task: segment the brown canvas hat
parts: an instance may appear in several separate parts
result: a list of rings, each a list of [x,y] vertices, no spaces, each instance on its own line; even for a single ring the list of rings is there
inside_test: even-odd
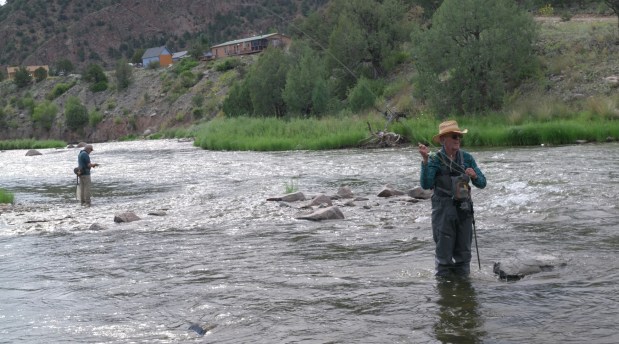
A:
[[[468,129],[463,129],[463,130],[459,128],[457,122],[453,120],[448,120],[450,121],[445,121],[440,124],[439,127],[439,133],[432,138],[433,142],[438,143],[440,143],[440,137],[443,135],[450,133],[466,134],[468,131]]]

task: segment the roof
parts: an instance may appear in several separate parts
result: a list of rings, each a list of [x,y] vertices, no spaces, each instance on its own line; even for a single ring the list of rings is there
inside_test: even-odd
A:
[[[270,34],[269,34],[247,38],[230,41],[220,44],[214,46],[211,48],[216,48],[218,47],[231,45],[238,44],[246,42],[268,38],[277,35],[282,35],[278,33],[272,33]]]
[[[181,51],[172,54],[172,58],[175,59],[185,57],[188,55],[188,51]]]
[[[167,50],[166,46],[159,46],[161,47],[156,47],[147,49],[142,56],[142,59],[145,59],[149,58],[161,56],[160,55],[165,51],[163,50]]]

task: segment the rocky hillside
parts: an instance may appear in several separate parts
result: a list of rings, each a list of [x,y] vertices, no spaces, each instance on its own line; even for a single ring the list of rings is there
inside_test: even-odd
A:
[[[108,68],[114,66],[115,61],[122,57],[130,60],[137,51],[155,46],[165,45],[173,51],[190,50],[199,37],[202,42],[205,37],[210,45],[274,30],[286,32],[290,20],[326,4],[328,0],[257,0],[253,1],[237,0],[176,0],[172,1],[154,0],[143,1],[135,0],[10,0],[0,8],[0,66],[4,72],[9,65],[52,65],[60,59],[68,59],[79,69],[89,63],[96,63]]]
[[[99,142],[118,139],[128,136],[146,136],[169,128],[184,127],[212,118],[218,114],[229,86],[257,55],[240,57],[241,65],[234,69],[219,73],[215,67],[218,62],[201,62],[191,70],[197,82],[190,85],[174,71],[174,67],[164,69],[132,68],[132,82],[127,89],[118,92],[114,85],[115,80],[113,72],[106,72],[111,88],[102,92],[91,92],[89,83],[82,80],[80,75],[75,74],[52,77],[21,90],[9,81],[0,82],[0,98],[8,100],[8,104],[0,114],[0,140],[29,138],[46,139],[59,139],[69,142],[80,141]],[[32,120],[31,110],[21,104],[27,99],[33,99],[35,104],[40,104],[46,101],[55,86],[61,84],[74,86],[52,101],[59,108],[49,131]],[[101,115],[101,122],[91,123],[76,132],[67,129],[64,112],[68,97],[77,97],[88,110],[91,115],[95,112]]]

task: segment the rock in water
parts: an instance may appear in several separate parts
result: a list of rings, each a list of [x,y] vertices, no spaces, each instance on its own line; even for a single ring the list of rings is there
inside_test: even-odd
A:
[[[524,252],[519,252],[516,256],[507,259],[503,261],[494,263],[494,273],[498,275],[501,280],[518,280],[528,275],[546,271],[551,271],[560,266],[564,266],[567,264],[557,258],[549,255],[540,255]]]
[[[298,216],[297,219],[302,219],[314,221],[330,220],[339,219],[343,219],[345,218],[339,207],[335,206],[319,209],[312,213],[307,215]]]

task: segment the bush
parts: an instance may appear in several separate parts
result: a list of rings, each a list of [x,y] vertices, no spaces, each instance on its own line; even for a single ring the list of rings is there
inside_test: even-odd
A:
[[[89,121],[88,112],[86,108],[80,101],[77,97],[72,96],[67,100],[67,104],[65,106],[65,116],[66,124],[68,128],[74,131],[78,129],[83,127]]]
[[[216,64],[215,65],[215,70],[220,72],[224,72],[235,68],[240,65],[241,65],[241,61],[235,58],[228,58]]]
[[[39,124],[43,129],[50,130],[57,113],[58,113],[58,107],[53,103],[49,101],[44,102],[39,104],[34,108],[33,115],[33,122]]]
[[[76,82],[70,83],[72,84],[59,83],[55,85],[51,92],[46,95],[46,99],[51,100],[55,99],[63,94],[76,84],[74,83]]]
[[[88,122],[90,126],[94,128],[95,127],[103,120],[103,115],[98,111],[94,110],[89,114],[88,118]]]

